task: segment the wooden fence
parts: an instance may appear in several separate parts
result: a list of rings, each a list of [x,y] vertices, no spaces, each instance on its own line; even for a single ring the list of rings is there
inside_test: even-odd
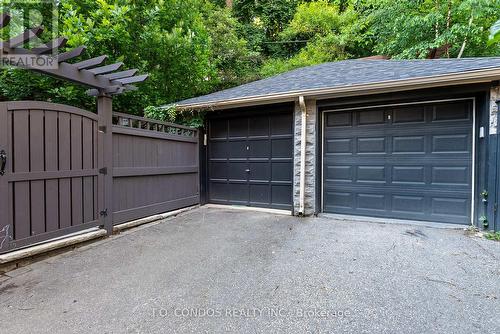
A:
[[[113,119],[113,181],[113,220],[115,225],[135,219],[192,205],[199,203],[198,148],[198,132],[194,129],[174,124],[149,120],[144,118],[123,114],[115,113]]]
[[[52,103],[27,101],[24,102],[0,102],[0,254],[97,226],[112,230],[112,225],[192,205],[199,203],[198,130],[182,126],[123,114],[100,115],[81,109]],[[102,98],[98,103],[110,103],[110,99]],[[101,106],[103,110],[112,110],[107,106]]]

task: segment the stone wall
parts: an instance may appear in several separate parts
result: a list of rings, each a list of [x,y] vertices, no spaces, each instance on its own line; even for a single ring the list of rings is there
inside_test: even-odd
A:
[[[498,106],[496,102],[496,100],[500,100],[500,86],[495,86],[497,87],[492,87],[490,93],[490,110],[489,108],[490,113],[489,120],[490,120],[489,125],[489,133],[490,135],[494,135],[498,134]]]
[[[306,169],[305,192],[305,216],[314,214],[316,209],[316,151],[317,147],[316,128],[317,123],[316,100],[306,100],[307,113],[306,136]],[[301,132],[302,118],[300,106],[296,101],[294,112],[294,121],[295,130],[294,135],[295,139],[294,144],[294,174],[293,193],[294,213],[298,215],[300,207],[300,175],[301,153]]]

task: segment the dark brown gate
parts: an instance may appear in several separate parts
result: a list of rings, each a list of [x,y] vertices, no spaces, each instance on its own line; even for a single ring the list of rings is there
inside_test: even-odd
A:
[[[68,234],[99,225],[97,149],[98,145],[98,118],[96,114],[73,107],[43,102],[9,102],[0,104],[0,148],[3,152],[2,166],[4,175],[0,177],[0,253]]]

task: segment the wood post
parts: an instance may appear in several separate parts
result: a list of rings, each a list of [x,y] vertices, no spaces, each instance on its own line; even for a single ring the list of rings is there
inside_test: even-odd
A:
[[[112,150],[113,146],[112,137],[112,97],[102,92],[98,97],[97,104],[97,110],[99,118],[98,152],[99,170],[98,184],[99,192],[99,219],[102,227],[107,231],[108,235],[112,235],[113,229],[113,159]]]

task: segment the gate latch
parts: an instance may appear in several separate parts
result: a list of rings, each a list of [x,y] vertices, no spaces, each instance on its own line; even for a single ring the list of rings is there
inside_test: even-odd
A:
[[[0,153],[0,176],[3,176],[5,174],[5,170],[7,161],[7,156],[5,151],[3,150],[1,150]]]
[[[105,210],[101,211],[100,212],[100,216],[107,217],[108,215],[108,209],[106,208]]]

